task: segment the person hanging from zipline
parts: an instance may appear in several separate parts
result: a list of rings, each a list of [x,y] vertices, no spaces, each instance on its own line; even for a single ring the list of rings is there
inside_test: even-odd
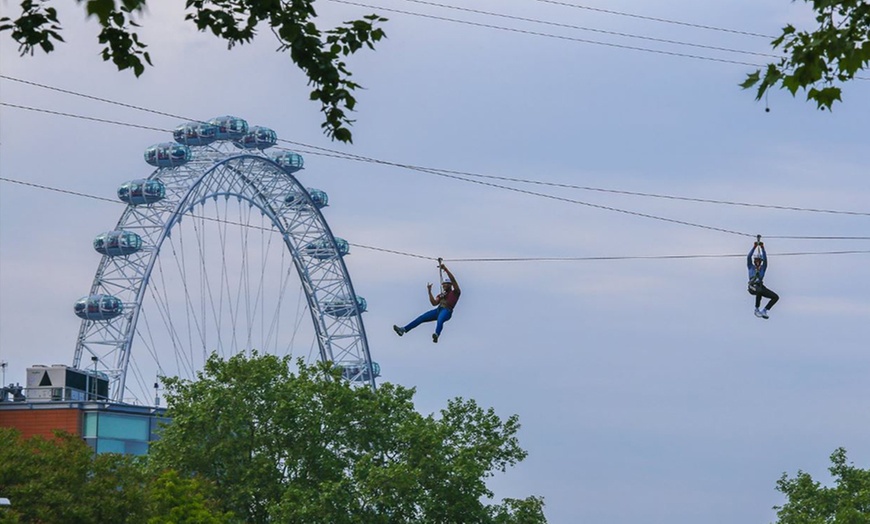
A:
[[[748,292],[755,296],[755,316],[760,318],[769,319],[769,311],[776,303],[779,299],[778,295],[763,284],[763,280],[768,266],[766,251],[761,240],[761,235],[757,235],[757,239],[747,257],[747,263],[749,275]],[[763,298],[769,298],[767,305],[763,309],[759,309]]]
[[[461,291],[454,275],[439,258],[439,270],[446,274],[448,278],[442,279],[440,295],[433,296],[432,289],[433,283],[427,283],[429,300],[434,309],[425,312],[403,327],[393,326],[394,331],[400,336],[413,329],[422,323],[436,321],[436,326],[432,338],[433,343],[437,343],[443,328],[443,324],[451,319],[453,311],[459,299]]]

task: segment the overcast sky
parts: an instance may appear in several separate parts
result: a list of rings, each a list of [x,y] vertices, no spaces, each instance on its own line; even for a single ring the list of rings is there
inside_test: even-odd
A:
[[[829,254],[870,250],[868,241],[776,237],[851,237],[867,235],[868,216],[765,208],[757,204],[869,213],[866,145],[870,82],[854,81],[832,113],[774,90],[766,105],[736,86],[754,67],[732,63],[764,64],[769,57],[697,47],[701,45],[770,54],[769,38],[667,23],[662,19],[773,36],[788,22],[806,25],[813,20],[802,3],[785,0],[671,1],[588,0],[581,5],[650,17],[657,21],[532,0],[480,0],[452,3],[481,11],[549,21],[549,25],[398,0],[371,0],[379,9],[317,1],[324,25],[376,12],[388,18],[386,40],[347,61],[360,85],[353,145],[333,143],[321,133],[319,107],[308,99],[306,80],[265,31],[255,44],[232,49],[183,21],[182,13],[153,1],[142,31],[155,65],[139,79],[100,60],[96,23],[71,6],[61,8],[65,42],[52,54],[21,58],[6,34],[0,42],[0,71],[10,77],[198,120],[229,113],[276,130],[279,138],[397,163],[606,190],[597,191],[486,180],[559,198],[554,199],[382,165],[306,153],[302,182],[328,191],[331,205],[324,212],[332,231],[353,244],[346,260],[356,291],[369,301],[364,320],[371,350],[387,381],[415,387],[418,410],[433,413],[457,396],[474,399],[505,417],[518,413],[527,460],[490,483],[498,498],[543,495],[550,523],[766,523],[775,521],[776,479],[801,468],[826,481],[829,454],[842,445],[862,468],[870,466],[868,353],[870,273],[867,254]],[[8,362],[6,382],[24,382],[26,366],[71,362],[79,325],[71,305],[89,289],[100,257],[90,248],[93,237],[116,223],[123,206],[2,180],[0,189],[0,360]],[[5,106],[0,109],[0,173],[9,179],[113,199],[119,183],[151,173],[141,158],[145,147],[171,138],[157,131]],[[4,79],[0,79],[1,102],[165,130],[182,121]],[[464,293],[437,346],[428,325],[399,338],[391,330],[428,308],[425,285],[439,277],[433,261],[359,246],[447,259]],[[782,297],[767,321],[754,317],[744,258],[756,233],[764,235],[771,261],[765,283]],[[740,206],[626,195],[613,190],[753,204]],[[695,47],[620,36],[614,32],[693,43]],[[638,257],[625,260],[540,261],[547,258]],[[707,258],[655,258],[674,255],[718,255]],[[4,13],[16,10],[17,2],[3,0]]]

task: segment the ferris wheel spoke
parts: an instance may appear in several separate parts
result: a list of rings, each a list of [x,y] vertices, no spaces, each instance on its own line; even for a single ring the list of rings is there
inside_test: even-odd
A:
[[[265,214],[261,212],[260,219],[259,235],[260,237],[260,262],[259,277],[254,301],[260,323],[259,329],[260,339],[259,343],[261,350],[268,351],[268,346],[266,334],[266,319],[267,315],[266,306],[266,285],[267,261],[270,260],[270,255],[274,236],[274,232],[268,229],[265,222]],[[279,299],[275,305],[279,310],[281,303]],[[281,275],[283,276],[283,260],[282,263],[282,271]]]
[[[144,381],[141,371],[136,362],[135,357],[131,355],[131,363],[130,370],[131,370],[135,380],[140,389],[140,393],[147,396],[148,392],[147,387]],[[133,393],[128,383],[127,388],[130,392],[135,398],[137,394]]]
[[[218,325],[221,325],[224,317],[224,305],[226,304],[228,311],[228,326],[231,335],[230,340],[229,350],[235,353],[236,349],[235,339],[236,337],[234,308],[232,301],[232,294],[227,266],[227,244],[228,240],[227,227],[227,220],[220,220],[220,207],[215,200],[216,213],[219,225],[218,230],[220,239],[221,251],[220,261],[221,263],[221,292],[219,298],[219,311]],[[219,344],[222,350],[224,341],[220,340]],[[227,299],[225,303],[224,299],[225,295]],[[222,356],[226,354],[221,352]]]
[[[253,313],[251,309],[250,263],[249,256],[250,252],[249,243],[249,233],[252,228],[246,227],[237,227],[240,236],[242,263],[240,273],[238,296],[241,311],[241,304],[243,301],[245,321],[244,345],[243,350],[247,351],[251,351],[252,335],[254,326],[253,317]],[[250,224],[251,206],[246,211],[239,201],[240,214],[247,214],[241,223]]]
[[[193,363],[186,359],[187,356],[180,343],[180,340],[171,311],[171,300],[165,294],[172,288],[166,282],[163,265],[158,263],[157,268],[161,286],[148,286],[148,290],[160,315],[175,356],[176,364],[176,369],[180,370],[184,369],[188,372],[188,376],[192,376],[194,366]]]
[[[291,279],[290,275],[293,268],[286,265],[286,251],[282,250],[281,261],[281,278],[277,302],[266,339],[266,347],[271,347],[274,336],[276,349],[277,351],[278,334],[283,311],[284,299]],[[288,343],[292,345],[293,336],[295,336],[295,330],[294,330]],[[282,354],[286,355],[288,350],[286,348]],[[301,290],[300,292],[300,301],[301,299]],[[299,306],[297,303],[297,311]]]
[[[219,326],[221,300],[215,301],[214,290],[209,273],[210,264],[206,263],[212,258],[207,250],[208,242],[206,232],[206,223],[205,206],[203,203],[202,213],[193,224],[197,240],[197,246],[200,263],[201,299],[202,321],[204,326],[208,326],[207,310],[210,315],[214,326]],[[208,329],[205,329],[202,338],[203,362],[207,357],[207,353],[214,352],[223,355],[221,344],[221,338],[219,334],[215,337],[217,346],[209,349]]]
[[[194,315],[191,314],[192,308],[192,304],[191,293],[188,285],[187,256],[186,254],[184,228],[176,228],[177,234],[171,238],[173,248],[176,240],[178,244],[177,250],[180,255],[174,256],[182,290],[184,297],[184,316],[186,323],[187,344],[185,353],[188,360],[191,364],[195,361],[193,338],[193,330],[191,324],[192,318],[198,332],[202,334],[202,330]],[[184,349],[179,348],[178,351],[184,351]]]
[[[304,300],[304,294],[301,292],[297,294],[296,316],[294,320],[292,334],[290,338],[294,346],[299,338],[301,327],[303,326],[306,319],[311,316],[311,311],[308,302]],[[312,338],[312,342],[318,342],[316,332]],[[311,360],[310,353],[308,359]]]
[[[140,322],[144,324],[145,330],[143,332],[137,324],[136,333],[139,338],[142,345],[144,345],[156,365],[156,376],[166,376],[159,353],[156,349],[156,344],[153,337],[154,332],[151,328],[149,322],[147,312],[143,311],[140,317]]]

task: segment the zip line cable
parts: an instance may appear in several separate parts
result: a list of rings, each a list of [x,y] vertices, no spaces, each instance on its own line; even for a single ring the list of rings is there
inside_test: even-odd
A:
[[[731,258],[741,258],[747,256],[743,254],[690,254],[688,255],[646,255],[624,256],[589,256],[567,257],[467,257],[443,258],[444,261],[455,262],[485,262],[489,263],[502,262],[560,262],[593,261],[648,260]],[[47,191],[116,204],[127,205],[116,200],[80,192],[12,179],[0,176],[0,182],[5,182]],[[798,252],[770,253],[777,256],[816,256],[862,254],[870,254],[870,250],[842,250],[838,251]],[[348,243],[354,247],[419,259],[436,260],[440,257],[428,256],[391,249],[382,248],[354,243]],[[239,222],[191,214],[191,217],[225,224],[276,233],[275,229]]]
[[[548,257],[506,258],[445,258],[444,261],[457,262],[562,262],[585,261],[610,261],[633,260],[653,260],[723,258],[745,258],[747,254],[694,254],[690,255],[668,255],[624,256],[597,256],[575,257]],[[810,252],[798,252],[770,253],[776,256],[843,255],[848,254],[870,254],[870,250],[844,250],[842,251]]]
[[[634,46],[599,41],[553,34],[469,21],[396,9],[370,5],[349,0],[330,0],[332,2],[379,10],[449,22],[522,34],[551,38],[568,41],[598,45],[609,47],[639,51],[678,57],[687,58],[759,68],[764,67],[762,64],[712,57]]]
[[[453,10],[518,21],[527,22],[575,30],[591,32],[613,36],[637,39],[660,43],[670,44],[719,51],[771,58],[780,58],[780,55],[742,50],[675,40],[600,29],[563,23],[517,16],[506,14],[438,3],[425,0],[402,0],[407,2],[439,8]],[[329,0],[340,3],[345,3],[344,0]],[[376,10],[385,8],[372,6]]]
[[[347,154],[334,150],[304,144],[287,140],[281,140],[289,143],[296,144],[330,152],[339,158],[363,161],[383,165],[393,166],[466,182],[564,202],[604,210],[681,225],[742,236],[755,236],[750,233],[744,232],[649,214],[608,206],[542,193],[466,178],[447,171],[380,160],[353,154]],[[72,114],[35,108],[0,102],[0,105],[46,113],[124,126],[136,127],[164,132],[171,132],[163,129],[95,118]],[[870,240],[870,237],[858,236],[814,236],[810,237],[793,235],[764,235],[768,238],[786,239],[833,240]],[[185,117],[165,113],[159,113],[165,116],[181,119]],[[149,109],[126,105],[149,113]],[[323,154],[312,151],[309,154]],[[1,74],[0,77],[10,79]],[[113,101],[103,100],[110,103]]]

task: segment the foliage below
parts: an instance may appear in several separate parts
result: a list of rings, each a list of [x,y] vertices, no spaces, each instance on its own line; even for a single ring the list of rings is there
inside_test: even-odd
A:
[[[150,474],[141,462],[132,457],[118,454],[94,454],[81,438],[59,432],[53,440],[40,437],[22,439],[15,429],[0,427],[0,479],[0,494],[12,502],[11,508],[0,509],[0,524],[76,523],[151,524],[222,524],[230,522],[229,515],[215,509],[208,483],[195,479],[182,480],[173,470]]]
[[[196,381],[165,379],[169,416],[173,420],[152,448],[153,466],[172,468],[183,474],[208,479],[223,495],[222,506],[250,523],[274,522],[316,524],[470,523],[533,524],[545,522],[542,499],[506,500],[500,505],[481,502],[493,496],[484,481],[526,457],[515,436],[520,426],[515,415],[503,421],[490,409],[481,409],[473,400],[453,399],[438,417],[416,413],[412,402],[413,390],[386,383],[375,392],[340,381],[338,371],[321,364],[309,367],[299,361],[297,373],[290,372],[290,359],[253,353],[250,358],[240,354],[225,361],[212,356]]]
[[[870,59],[870,4],[862,0],[804,0],[812,3],[819,27],[812,31],[798,31],[793,25],[787,25],[780,36],[771,42],[774,49],[781,48],[785,55],[778,63],[768,64],[764,70],[757,70],[749,75],[741,85],[745,89],[757,85],[756,100],[761,99],[768,89],[776,85],[786,89],[794,96],[800,88],[807,92],[807,100],[815,101],[819,109],[830,109],[835,101],[841,101],[841,90],[840,85],[855,78],[856,73],[866,68]]]
[[[299,362],[297,372],[291,372],[290,359],[255,354],[222,360],[212,355],[196,381],[165,379],[169,422],[145,458],[106,453],[97,455],[81,438],[59,432],[54,439],[35,437],[24,439],[14,430],[0,427],[0,470],[0,494],[12,500],[13,507],[0,510],[0,524],[60,523],[171,524],[287,523],[292,524],[545,524],[542,498],[506,499],[500,503],[487,503],[493,496],[485,480],[526,458],[516,436],[520,427],[516,415],[502,420],[492,410],[479,407],[473,400],[453,399],[436,415],[419,415],[412,404],[413,390],[385,383],[375,392],[368,388],[355,387],[340,378],[340,371],[324,364],[309,367]]]
[[[832,464],[829,470],[834,479],[834,487],[824,487],[807,473],[799,470],[795,478],[789,478],[784,473],[777,483],[777,490],[785,494],[788,500],[783,506],[776,506],[778,518],[777,524],[870,524],[870,470],[863,470],[847,463],[846,452],[843,448],[838,448],[830,457]]]
[[[348,128],[353,122],[346,113],[354,110],[356,102],[352,92],[361,86],[351,80],[344,58],[365,47],[374,49],[374,44],[386,36],[383,30],[375,26],[388,20],[373,14],[365,16],[360,20],[349,21],[335,28],[321,31],[313,21],[317,16],[313,6],[315,0],[186,0],[186,20],[193,22],[200,31],[209,32],[227,42],[227,47],[252,42],[261,24],[266,26],[279,42],[278,52],[288,52],[291,59],[307,76],[312,89],[309,99],[320,101],[325,120],[321,126],[327,135],[342,142],[352,142],[352,134]],[[145,64],[152,65],[151,57],[135,30],[144,13],[147,0],[109,0],[76,0],[83,6],[88,17],[95,17],[100,24],[99,43],[104,45],[101,55],[104,61],[112,61],[119,70],[131,69],[138,78],[145,70]],[[51,0],[21,0],[21,15],[16,19],[0,17],[0,31],[11,31],[11,37],[18,43],[21,55],[32,54],[37,47],[47,54],[55,49],[55,42],[63,42],[61,24]]]

